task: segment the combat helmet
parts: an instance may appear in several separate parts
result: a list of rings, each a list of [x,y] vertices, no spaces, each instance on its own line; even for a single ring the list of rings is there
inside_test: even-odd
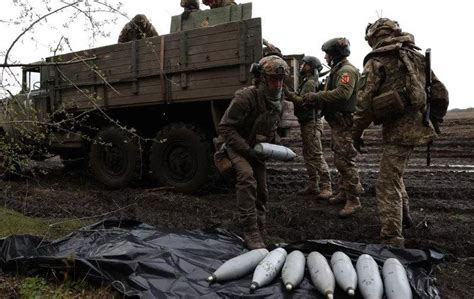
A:
[[[262,49],[263,57],[274,55],[281,57],[283,57],[281,50],[277,47],[271,47],[267,46]]]
[[[313,56],[304,56],[302,59],[302,61],[306,64],[307,64],[313,69],[318,71],[320,73],[323,68],[323,67],[319,59]]]
[[[348,57],[350,54],[350,43],[348,39],[343,37],[337,37],[339,38],[334,38],[327,41],[322,45],[322,51],[323,51],[332,56],[337,57]]]
[[[376,44],[376,40],[389,35],[398,36],[402,33],[402,31],[397,21],[394,21],[387,18],[379,18],[376,22],[368,24],[366,28],[365,35],[365,39],[372,48]]]
[[[402,31],[397,21],[394,21],[387,18],[381,18],[376,21],[377,22],[371,23],[369,23],[366,28],[366,32],[365,39],[368,40],[373,37],[382,33],[389,34],[393,33],[400,34]]]
[[[285,61],[281,58],[278,56],[274,55],[270,55],[270,56],[263,57],[258,63],[260,72],[261,74],[271,76],[283,76],[288,77],[290,73],[289,67]]]

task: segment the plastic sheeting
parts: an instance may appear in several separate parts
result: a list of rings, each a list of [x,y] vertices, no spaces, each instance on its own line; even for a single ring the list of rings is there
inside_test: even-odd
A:
[[[72,233],[59,240],[49,242],[34,236],[11,236],[0,240],[0,269],[14,273],[40,274],[51,271],[67,272],[69,276],[85,276],[91,281],[102,284],[111,284],[119,292],[127,296],[142,298],[275,298],[287,297],[304,298],[308,297],[325,298],[313,288],[307,270],[302,284],[290,294],[285,291],[280,279],[276,279],[271,285],[258,289],[253,293],[249,292],[252,274],[238,280],[221,283],[209,284],[205,279],[225,261],[246,251],[241,239],[237,236],[224,230],[205,231],[161,230],[139,222],[106,220]],[[431,266],[443,258],[442,254],[429,250],[398,249],[380,245],[371,245],[331,240],[311,240],[282,245],[289,251],[296,249],[306,253],[317,250],[328,258],[334,251],[343,251],[355,262],[359,255],[365,253],[370,254],[381,266],[386,258],[395,257],[403,264],[407,266],[408,275],[415,298],[440,298],[439,293],[430,274]],[[337,288],[335,298],[349,298],[343,291]]]

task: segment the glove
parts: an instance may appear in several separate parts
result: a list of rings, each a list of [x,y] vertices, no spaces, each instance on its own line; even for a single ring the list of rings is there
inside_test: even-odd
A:
[[[262,162],[266,159],[265,158],[263,155],[252,148],[250,148],[245,151],[245,157],[249,159],[250,160],[255,161]]]
[[[367,149],[366,151],[363,147],[365,147],[365,144],[362,138],[360,137],[353,139],[353,144],[356,149],[359,153],[363,154],[367,153]]]

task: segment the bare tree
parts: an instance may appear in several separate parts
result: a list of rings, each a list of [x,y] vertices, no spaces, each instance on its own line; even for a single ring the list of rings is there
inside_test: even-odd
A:
[[[16,94],[22,89],[21,66],[27,66],[20,52],[26,48],[30,50],[27,62],[38,60],[37,52],[49,56],[69,52],[74,52],[76,47],[93,47],[97,42],[108,38],[111,34],[111,29],[117,22],[119,18],[128,19],[127,15],[122,12],[122,3],[108,0],[78,0],[74,1],[58,0],[43,0],[36,2],[25,0],[14,0],[13,5],[16,12],[8,19],[0,20],[3,25],[8,27],[10,32],[19,32],[6,49],[0,49],[1,68],[0,98],[4,98],[0,104],[0,166],[10,172],[29,166],[32,158],[48,156],[47,148],[42,146],[48,142],[48,134],[51,129],[59,130],[64,129],[63,122],[77,123],[88,117],[86,112],[79,115],[70,115],[58,122],[53,121],[41,122],[35,117],[35,111],[31,111],[32,107],[15,102]],[[100,74],[100,70],[84,61],[94,73]],[[109,121],[114,122],[107,114],[102,111],[104,119],[109,117]],[[95,102],[93,95],[89,95],[91,103]],[[79,92],[87,94],[87,92],[77,87]],[[38,61],[38,66],[46,63],[43,61]],[[69,81],[74,85],[73,79],[63,78]],[[62,110],[54,112],[68,114]],[[8,135],[7,128],[13,128]],[[93,110],[101,110],[94,106]],[[54,62],[57,64],[69,62]],[[55,119],[53,114],[50,119]]]

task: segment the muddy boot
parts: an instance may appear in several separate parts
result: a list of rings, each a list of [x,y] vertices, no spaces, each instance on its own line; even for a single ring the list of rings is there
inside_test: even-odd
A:
[[[403,228],[407,229],[412,227],[413,225],[413,220],[410,214],[408,207],[403,206],[403,213],[402,222]]]
[[[344,193],[345,192],[340,191],[340,192],[336,194],[336,195],[329,198],[328,202],[331,204],[341,204],[346,202],[346,197]]]
[[[266,228],[266,217],[265,213],[259,212],[257,214],[257,223],[260,234],[263,240],[265,241],[269,240],[269,236],[267,231]]]
[[[309,182],[305,187],[297,192],[298,195],[304,195],[317,194],[316,182]]]
[[[252,250],[255,249],[264,248],[266,247],[264,242],[258,229],[256,225],[254,228],[248,228],[247,230],[243,231],[243,235],[244,241],[248,249]]]
[[[255,214],[251,215],[247,215],[240,220],[240,224],[242,229],[243,238],[247,248],[251,250],[261,248],[266,248],[264,241],[262,239],[261,234],[259,230],[257,222],[257,218]]]
[[[361,205],[360,201],[358,197],[353,197],[351,198],[346,200],[346,203],[344,207],[339,213],[339,217],[344,218],[346,218],[350,216],[356,212],[357,210],[361,209]]]
[[[321,190],[319,194],[317,195],[317,199],[322,200],[328,200],[333,196],[332,189],[330,184],[322,184],[320,190]]]

